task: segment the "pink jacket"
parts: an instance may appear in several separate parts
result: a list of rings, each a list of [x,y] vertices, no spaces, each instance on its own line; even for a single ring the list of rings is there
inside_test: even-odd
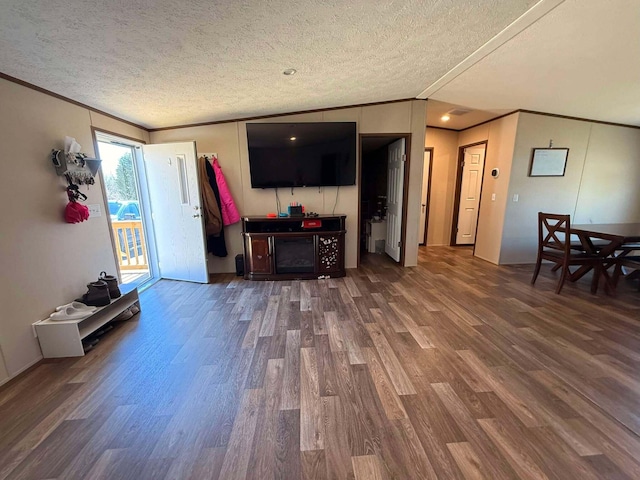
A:
[[[211,161],[216,177],[216,181],[220,195],[221,211],[224,226],[227,226],[236,223],[240,221],[240,215],[231,194],[220,166],[215,156],[214,155]]]

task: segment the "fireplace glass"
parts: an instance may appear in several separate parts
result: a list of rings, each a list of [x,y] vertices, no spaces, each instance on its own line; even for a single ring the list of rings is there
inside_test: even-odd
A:
[[[314,265],[315,253],[313,237],[302,237],[300,238],[286,238],[282,239],[278,238],[275,239],[275,253],[276,273],[280,274],[285,273],[314,273]]]

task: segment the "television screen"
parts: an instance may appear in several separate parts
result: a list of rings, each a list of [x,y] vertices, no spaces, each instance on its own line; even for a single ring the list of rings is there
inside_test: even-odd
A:
[[[326,122],[324,123],[250,123],[246,124],[247,132],[251,184],[255,188],[354,185],[356,172],[356,122]]]

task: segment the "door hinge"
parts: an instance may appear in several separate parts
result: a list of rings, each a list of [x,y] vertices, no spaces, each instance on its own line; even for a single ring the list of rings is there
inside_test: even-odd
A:
[[[465,161],[462,161],[461,163],[461,167],[464,168],[465,164]]]
[[[402,246],[402,242],[400,241],[398,241],[398,247],[401,247]]]
[[[406,158],[406,154],[402,154],[401,160],[403,161],[401,162],[406,162],[407,156]]]

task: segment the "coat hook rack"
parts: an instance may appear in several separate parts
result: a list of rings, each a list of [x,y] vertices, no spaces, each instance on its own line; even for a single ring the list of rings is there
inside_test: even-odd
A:
[[[65,137],[65,150],[55,149],[51,150],[51,160],[56,170],[57,176],[65,176],[69,185],[93,185],[95,182],[95,177],[101,164],[101,160],[89,157],[85,154],[80,152],[80,145],[71,137]]]

